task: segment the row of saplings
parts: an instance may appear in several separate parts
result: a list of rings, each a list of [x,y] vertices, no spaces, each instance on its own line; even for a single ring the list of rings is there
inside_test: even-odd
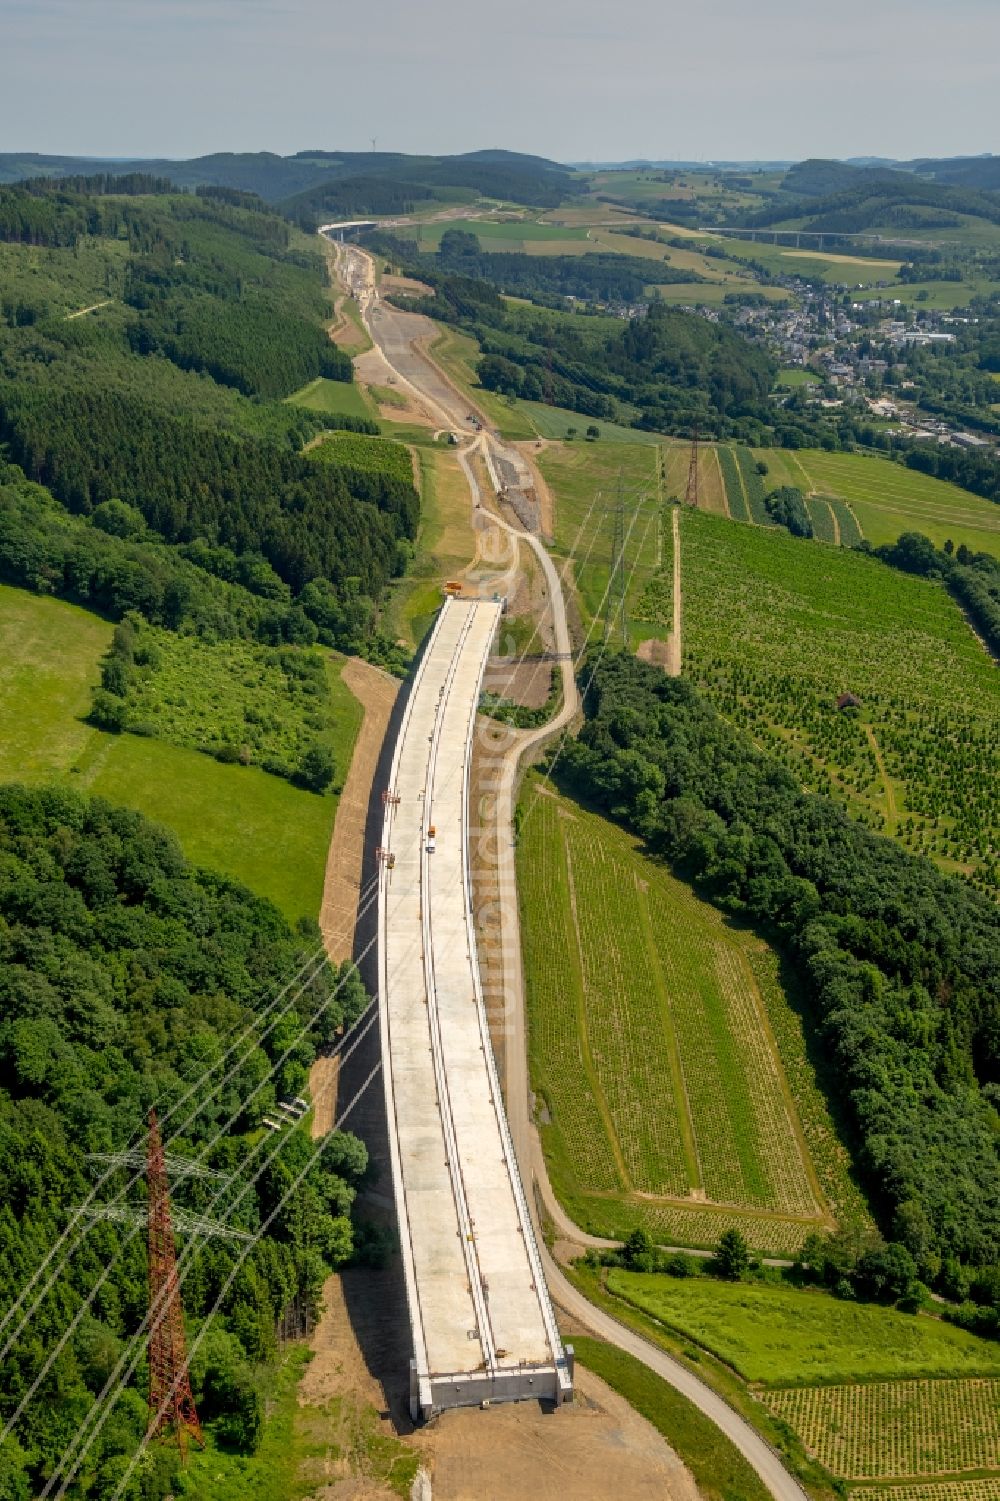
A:
[[[682,1278],[704,1274],[735,1282],[747,1279],[823,1287],[842,1299],[893,1305],[903,1312],[917,1313],[931,1301],[931,1293],[920,1275],[922,1269],[904,1244],[846,1230],[832,1236],[808,1235],[795,1262],[783,1268],[766,1267],[752,1252],[744,1235],[733,1227],[722,1234],[710,1256],[660,1248],[644,1228],[636,1228],[618,1248],[603,1251],[589,1250],[581,1260],[590,1267],[616,1267],[635,1272],[656,1273]],[[935,1279],[946,1304],[936,1300],[936,1310],[947,1320],[986,1337],[1000,1338],[1000,1265],[970,1270],[953,1258],[946,1258]]]

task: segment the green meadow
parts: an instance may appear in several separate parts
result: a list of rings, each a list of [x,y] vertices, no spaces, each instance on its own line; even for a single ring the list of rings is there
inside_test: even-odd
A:
[[[319,912],[329,840],[337,804],[335,794],[316,795],[252,766],[222,764],[199,751],[150,738],[106,733],[87,724],[92,688],[100,679],[100,660],[110,641],[113,626],[79,607],[0,585],[0,718],[5,726],[0,746],[0,779],[33,783],[57,779],[133,808],[170,827],[193,862],[218,870],[274,901],[292,922]],[[333,670],[331,694],[341,725],[338,768],[347,769],[362,710]]]

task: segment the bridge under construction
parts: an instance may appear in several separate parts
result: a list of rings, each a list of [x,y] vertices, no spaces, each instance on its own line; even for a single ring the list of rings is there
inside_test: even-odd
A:
[[[393,1180],[413,1345],[410,1392],[413,1417],[428,1417],[448,1407],[539,1398],[561,1403],[572,1395],[572,1355],[560,1341],[508,1128],[483,1003],[474,927],[468,833],[470,773],[473,733],[483,674],[502,610],[497,601],[451,598],[443,604],[406,701],[392,762],[379,855],[379,972],[382,1056]]]

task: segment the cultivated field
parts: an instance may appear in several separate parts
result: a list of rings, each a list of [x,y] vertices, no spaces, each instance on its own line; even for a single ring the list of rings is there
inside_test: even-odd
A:
[[[363,472],[382,474],[405,483],[414,484],[413,462],[409,450],[404,444],[388,438],[343,431],[326,434],[319,443],[308,451],[314,460],[350,467]]]
[[[864,1486],[850,1490],[850,1501],[1000,1501],[1000,1476],[993,1478],[964,1478],[958,1481],[904,1483],[890,1488]]]
[[[716,517],[682,511],[685,671],[706,688],[721,711],[787,764],[804,784],[841,796],[858,816],[950,868],[966,870],[995,885],[1000,877],[1000,691],[995,668],[940,585],[898,573],[858,554],[795,539],[776,530],[728,526]],[[847,691],[861,699],[859,711],[837,711],[836,698]]]
[[[711,1351],[750,1382],[770,1385],[887,1382],[895,1386],[900,1378],[981,1377],[1000,1378],[1000,1347],[932,1317],[838,1299],[828,1292],[779,1284],[726,1282],[706,1277],[680,1278],[612,1269],[608,1275],[609,1290]],[[778,1404],[792,1399],[784,1390],[773,1395]]]
[[[292,921],[318,913],[336,798],[309,793],[257,768],[222,764],[195,750],[135,736],[107,734],[86,724],[92,688],[100,676],[100,660],[110,641],[112,625],[76,606],[0,585],[0,716],[6,729],[0,747],[0,779],[33,782],[60,780],[136,809],[172,828],[191,859],[227,874],[275,901]],[[346,769],[358,719],[340,744],[339,763]],[[336,691],[349,706],[354,700],[339,682]]]
[[[940,546],[948,537],[957,545],[964,542],[971,548],[996,553],[1000,547],[1000,506],[949,483],[880,458],[854,454],[766,449],[755,451],[753,456],[768,465],[767,489],[786,484],[826,497],[837,497],[849,503],[864,537],[876,545],[894,541],[906,530],[920,530]]]
[[[848,1479],[881,1481],[953,1475],[966,1471],[1000,1471],[1000,1379],[915,1380],[880,1383],[806,1387],[769,1392],[765,1400],[773,1412],[790,1424],[813,1454],[833,1473]],[[907,1492],[877,1492],[897,1501]],[[971,1493],[960,1487],[954,1494],[967,1501]]]
[[[810,1457],[843,1482],[876,1482],[878,1488],[850,1486],[850,1501],[1000,1501],[1000,1348],[929,1315],[911,1315],[886,1307],[841,1300],[824,1291],[776,1282],[727,1283],[704,1277],[679,1278],[614,1270],[607,1272],[606,1291],[623,1320],[644,1328],[651,1338],[676,1353],[691,1354],[689,1340],[724,1364],[716,1369],[725,1389],[726,1368],[743,1382],[742,1402],[759,1403],[780,1423],[789,1425]],[[762,1408],[757,1423],[767,1431]]]
[[[740,931],[639,851],[633,840],[613,825],[532,780],[522,799],[518,867],[522,908],[533,1088],[544,1103],[542,1134],[553,1183],[570,1212],[585,1229],[614,1235],[642,1223],[662,1241],[708,1246],[735,1224],[761,1249],[794,1251],[809,1231],[831,1222],[831,1200],[841,1218],[863,1218],[864,1210],[846,1181],[845,1164],[805,1053],[802,1029],[778,982],[775,957],[750,934]]]
[[[625,502],[624,552],[632,642],[665,632],[671,618],[646,591],[649,581],[660,568],[670,571],[670,523],[660,504],[659,447],[646,443],[578,441],[550,446],[535,454],[535,460],[556,499],[553,555],[572,559],[572,573],[585,630],[600,631],[597,622],[607,608],[614,547],[614,511],[620,490]]]

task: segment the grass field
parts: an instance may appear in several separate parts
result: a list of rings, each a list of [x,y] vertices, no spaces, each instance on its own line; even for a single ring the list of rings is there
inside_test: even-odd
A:
[[[843,798],[856,814],[952,869],[961,868],[997,880],[1000,851],[1000,686],[995,669],[941,585],[899,573],[856,553],[797,540],[780,531],[727,523],[686,509],[682,513],[685,671],[710,693],[720,710],[786,763],[804,783]],[[857,714],[838,713],[834,699],[847,690],[862,699]]]
[[[802,1029],[782,990],[775,955],[749,933],[736,928],[650,859],[617,827],[532,781],[523,795],[518,853],[533,1089],[544,1104],[541,1131],[552,1183],[573,1218],[591,1232],[618,1235],[640,1223],[663,1241],[711,1246],[725,1228],[737,1223],[757,1247],[778,1252],[795,1250],[809,1230],[832,1222],[828,1199],[841,1219],[863,1220],[864,1209],[846,1177],[846,1163],[807,1059]],[[551,963],[554,951],[566,955],[559,970]]]
[[[588,425],[594,420],[571,410],[538,402],[516,399],[516,410],[524,414],[534,430],[531,435],[554,440],[565,440],[568,429],[573,428],[579,438],[583,439]],[[654,446],[662,441],[659,435],[634,428],[622,426],[602,419],[593,424],[599,428],[600,436],[599,443],[625,443],[637,445]]]
[[[703,1501],[767,1501],[771,1493],[723,1433],[690,1402],[631,1355],[601,1341],[574,1334],[573,1343],[578,1360],[620,1394],[659,1431],[691,1471]]]
[[[804,450],[757,449],[753,456],[768,464],[767,488],[788,483],[807,492],[839,497],[850,503],[865,538],[876,545],[894,541],[906,530],[920,530],[940,546],[948,537],[957,545],[964,541],[971,549],[1000,553],[1000,507],[957,486],[884,459],[857,454]]]
[[[785,367],[779,370],[777,381],[778,386],[793,389],[819,383],[820,377],[815,370],[799,366],[794,367]]]
[[[0,721],[4,725],[0,745],[0,775],[3,779],[36,782],[61,775],[74,764],[97,732],[83,722],[90,710],[92,686],[100,680],[99,660],[110,644],[113,626],[87,611],[0,584]]]
[[[286,402],[325,414],[376,419],[377,413],[368,398],[364,387],[354,382],[336,381],[324,378],[317,378],[286,398]]]
[[[768,268],[771,272],[784,277],[801,276],[854,287],[871,285],[878,282],[889,283],[894,287],[901,263],[899,259],[877,259],[860,256],[849,256],[804,246],[797,249],[760,240],[743,240],[727,234],[718,241],[729,255],[754,261]],[[901,295],[896,291],[883,291],[882,295]],[[872,295],[880,295],[876,289]]]
[[[913,1380],[882,1383],[816,1386],[770,1392],[766,1400],[772,1411],[791,1426],[814,1455],[835,1475],[857,1480],[919,1479],[970,1472],[1000,1471],[1000,1380]],[[900,1493],[894,1488],[877,1493],[891,1501],[900,1501]],[[959,1488],[955,1497],[969,1501],[970,1492]]]
[[[191,860],[221,871],[275,901],[292,921],[318,913],[336,797],[305,792],[252,766],[224,765],[199,752],[147,738],[106,734],[86,724],[91,689],[99,678],[99,660],[110,639],[112,626],[74,606],[0,585],[0,714],[5,729],[0,745],[0,778],[34,783],[59,779],[140,811],[173,829]],[[356,706],[355,728],[341,750],[341,765],[346,767],[361,711]],[[337,691],[353,702],[341,684]]]
[[[948,311],[967,307],[973,299],[994,297],[1000,290],[1000,282],[992,278],[967,274],[961,282],[935,281],[910,283],[894,282],[888,290],[880,290],[874,287],[856,290],[857,301],[865,301],[880,297],[897,298],[908,308]]]
[[[742,290],[763,296],[771,302],[785,302],[789,300],[789,294],[784,288],[753,282],[735,280],[731,282],[709,282],[692,284],[650,283],[648,291],[655,287],[657,293],[663,301],[672,305],[685,307],[706,306],[721,306],[728,294]]]
[[[679,1278],[612,1269],[608,1275],[608,1289],[714,1353],[749,1382],[783,1386],[872,1381],[894,1381],[905,1378],[1000,1376],[1000,1346],[926,1315],[912,1315],[871,1304],[845,1302],[824,1291],[753,1282],[729,1283],[706,1277]]]
[[[571,242],[587,241],[587,228],[558,226],[529,219],[496,220],[463,218],[459,220],[424,223],[408,231],[405,227],[399,232],[416,239],[421,251],[437,250],[443,235],[450,230],[460,229],[476,235],[485,250],[501,249],[520,250],[531,244],[553,240]]]
[[[729,514],[727,499],[727,488],[715,445],[701,444],[698,449],[697,464],[699,505],[702,509],[721,515]],[[690,445],[683,442],[665,443],[662,451],[665,495],[672,499],[684,499],[686,495],[690,463]]]
[[[405,576],[392,584],[390,597],[383,611],[382,630],[416,648],[432,624],[442,598],[442,584],[465,568],[472,561],[475,545],[471,524],[468,484],[453,453],[447,449],[421,448],[419,454],[421,477],[421,513],[414,559]]]

